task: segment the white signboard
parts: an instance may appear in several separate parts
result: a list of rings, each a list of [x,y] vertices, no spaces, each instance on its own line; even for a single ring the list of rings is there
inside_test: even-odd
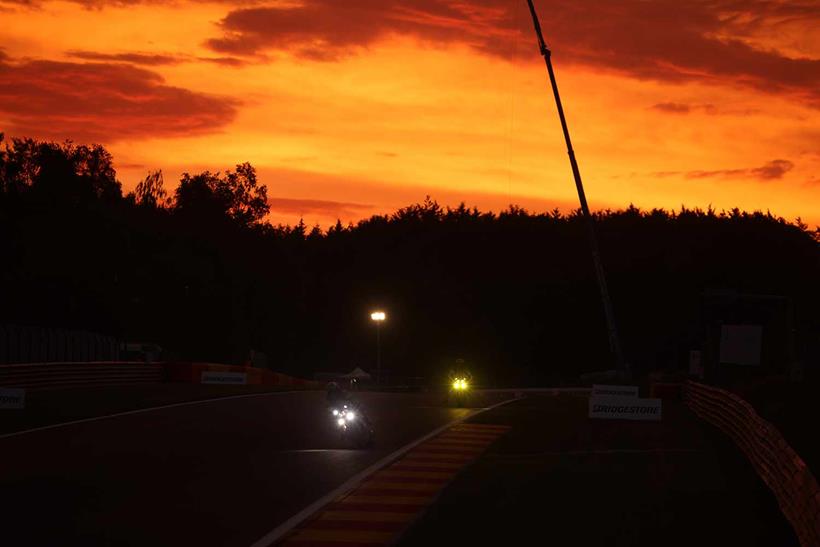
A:
[[[637,398],[639,395],[638,386],[605,385],[604,385],[592,385],[592,396],[633,397]]]
[[[653,421],[660,421],[662,416],[662,399],[644,399],[629,397],[594,396],[589,398],[589,417],[603,419],[619,419]]]
[[[756,325],[723,325],[721,331],[720,354],[720,362],[728,364],[749,365],[760,365],[762,338],[762,326]]]
[[[0,388],[0,409],[21,409],[25,408],[25,389],[17,388]]]
[[[220,384],[243,385],[247,384],[247,373],[204,371],[201,374],[201,384]]]

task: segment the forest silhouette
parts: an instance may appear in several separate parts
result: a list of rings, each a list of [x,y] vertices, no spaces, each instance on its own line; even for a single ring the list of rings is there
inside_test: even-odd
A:
[[[377,307],[387,310],[388,319],[381,331],[384,366],[392,375],[436,377],[458,358],[464,359],[483,384],[560,382],[586,372],[614,367],[582,217],[578,211],[532,213],[514,205],[496,214],[465,206],[443,207],[431,199],[345,226],[340,222],[329,228],[270,225],[266,186],[258,181],[254,168],[246,162],[228,171],[184,174],[173,192],[166,190],[161,171],[151,172],[133,191],[124,195],[109,153],[103,147],[0,138],[0,243],[2,247],[0,324],[85,329],[125,340],[160,343],[169,359],[244,363],[252,350],[266,354],[268,368],[300,375],[375,366],[375,332],[368,313]],[[595,213],[601,252],[626,357],[636,372],[685,367],[689,351],[702,343],[703,291],[725,290],[790,297],[794,303],[795,327],[803,348],[820,329],[820,230],[767,213],[692,209],[643,211],[631,205],[628,209]]]

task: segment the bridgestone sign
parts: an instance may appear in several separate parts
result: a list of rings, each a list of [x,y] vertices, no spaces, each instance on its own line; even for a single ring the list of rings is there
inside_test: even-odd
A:
[[[598,397],[592,396],[589,400],[589,418],[659,421],[662,417],[662,399],[643,399],[632,397],[616,397],[602,396]]]
[[[25,408],[25,389],[15,388],[0,388],[0,409],[21,409]]]
[[[247,384],[247,373],[222,372],[208,371],[203,371],[201,375],[201,384],[219,384],[242,385]]]

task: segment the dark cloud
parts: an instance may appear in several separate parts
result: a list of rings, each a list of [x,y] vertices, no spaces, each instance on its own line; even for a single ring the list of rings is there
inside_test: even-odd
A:
[[[71,50],[66,53],[72,57],[91,61],[120,62],[149,66],[172,65],[181,63],[184,59],[180,57],[166,54],[140,53],[130,52],[113,54],[82,50]]]
[[[664,113],[675,114],[688,114],[697,111],[711,115],[732,114],[748,114],[755,113],[757,110],[747,109],[741,110],[733,109],[719,108],[712,104],[693,104],[683,103],[666,102],[654,104],[651,108]]]
[[[734,169],[712,170],[674,171],[663,171],[651,173],[653,177],[664,178],[672,176],[683,176],[689,179],[720,178],[753,178],[764,181],[780,179],[795,167],[794,163],[788,160],[780,159],[776,159],[768,162],[762,166],[753,168],[740,168]]]
[[[142,4],[155,5],[178,5],[180,0],[67,0],[90,9],[102,9],[108,7],[124,7]],[[36,9],[53,0],[0,0],[0,10],[4,5],[13,6],[18,6],[24,9]],[[263,4],[267,0],[192,0],[193,2],[206,3],[220,3],[233,6],[245,6]]]
[[[794,168],[794,163],[787,160],[778,159],[769,162],[761,167],[751,169],[750,173],[757,178],[763,180],[779,179]]]
[[[249,63],[245,60],[234,57],[199,57],[197,58],[199,61],[225,66],[232,67],[236,68],[244,66]]]
[[[689,114],[695,112],[700,112],[708,115],[721,116],[746,116],[759,113],[761,109],[751,108],[740,108],[729,106],[718,106],[709,103],[699,104],[666,102],[653,105],[650,108],[666,114],[676,115]]]
[[[249,64],[246,60],[234,57],[197,57],[182,55],[131,52],[115,53],[107,53],[83,50],[70,50],[65,53],[71,57],[92,61],[128,63],[132,64],[150,66],[173,65],[188,62],[203,62],[232,67],[240,67]]]
[[[386,1],[358,0],[339,2],[331,0],[308,0],[301,5],[286,7],[254,7],[237,9],[229,13],[221,22],[224,33],[223,37],[210,40],[208,44],[215,50],[235,54],[254,54],[263,49],[286,50],[297,56],[314,60],[333,60],[358,52],[391,33],[407,34],[437,43],[465,42],[480,48],[491,48],[489,42],[493,40],[509,42],[516,30],[511,27],[508,6],[495,5],[496,0],[479,0],[469,3],[442,0]]]
[[[752,48],[744,33],[778,23],[785,18],[805,20],[807,34],[813,21],[820,21],[820,2],[798,2],[793,5],[777,1],[702,0],[687,2],[676,0],[622,0],[539,0],[538,5],[545,35],[557,64],[580,64],[644,79],[672,82],[694,81],[745,86],[769,92],[787,93],[820,108],[820,60],[790,58],[776,51]],[[234,55],[254,55],[267,50],[279,50],[305,59],[331,61],[360,52],[390,34],[408,35],[435,44],[465,43],[483,52],[508,58],[513,42],[532,43],[532,60],[537,60],[531,23],[524,3],[505,0],[381,0],[308,0],[290,7],[247,7],[234,9],[219,23],[224,34],[207,42],[213,50]]]
[[[659,103],[652,106],[652,109],[667,113],[678,114],[688,114],[692,110],[691,106],[687,104],[667,102],[668,103]]]
[[[269,198],[268,203],[272,211],[283,213],[302,215],[320,215],[328,217],[344,218],[361,217],[374,208],[373,205],[333,201],[304,199],[278,198]]]
[[[121,163],[117,162],[116,165],[117,169],[140,170],[148,170],[148,165],[140,163]]]
[[[7,121],[5,129],[9,134],[61,140],[68,137],[78,141],[107,143],[118,140],[157,137],[179,137],[217,132],[234,119],[239,102],[229,97],[208,95],[177,87],[166,85],[162,77],[155,72],[121,63],[78,63],[31,60],[15,63],[3,59],[0,63],[0,112]]]
[[[751,174],[751,169],[726,169],[722,170],[699,170],[689,171],[684,174],[686,178],[694,179],[718,177],[729,177],[727,178],[745,176]]]

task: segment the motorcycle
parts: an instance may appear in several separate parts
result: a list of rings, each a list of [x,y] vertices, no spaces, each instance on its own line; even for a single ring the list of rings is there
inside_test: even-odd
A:
[[[450,399],[452,403],[459,407],[462,407],[466,405],[469,395],[471,378],[467,376],[459,376],[451,378],[450,389]]]
[[[373,445],[375,438],[375,434],[369,422],[362,412],[346,404],[336,408],[332,408],[331,411],[341,438],[359,448],[369,447]]]

